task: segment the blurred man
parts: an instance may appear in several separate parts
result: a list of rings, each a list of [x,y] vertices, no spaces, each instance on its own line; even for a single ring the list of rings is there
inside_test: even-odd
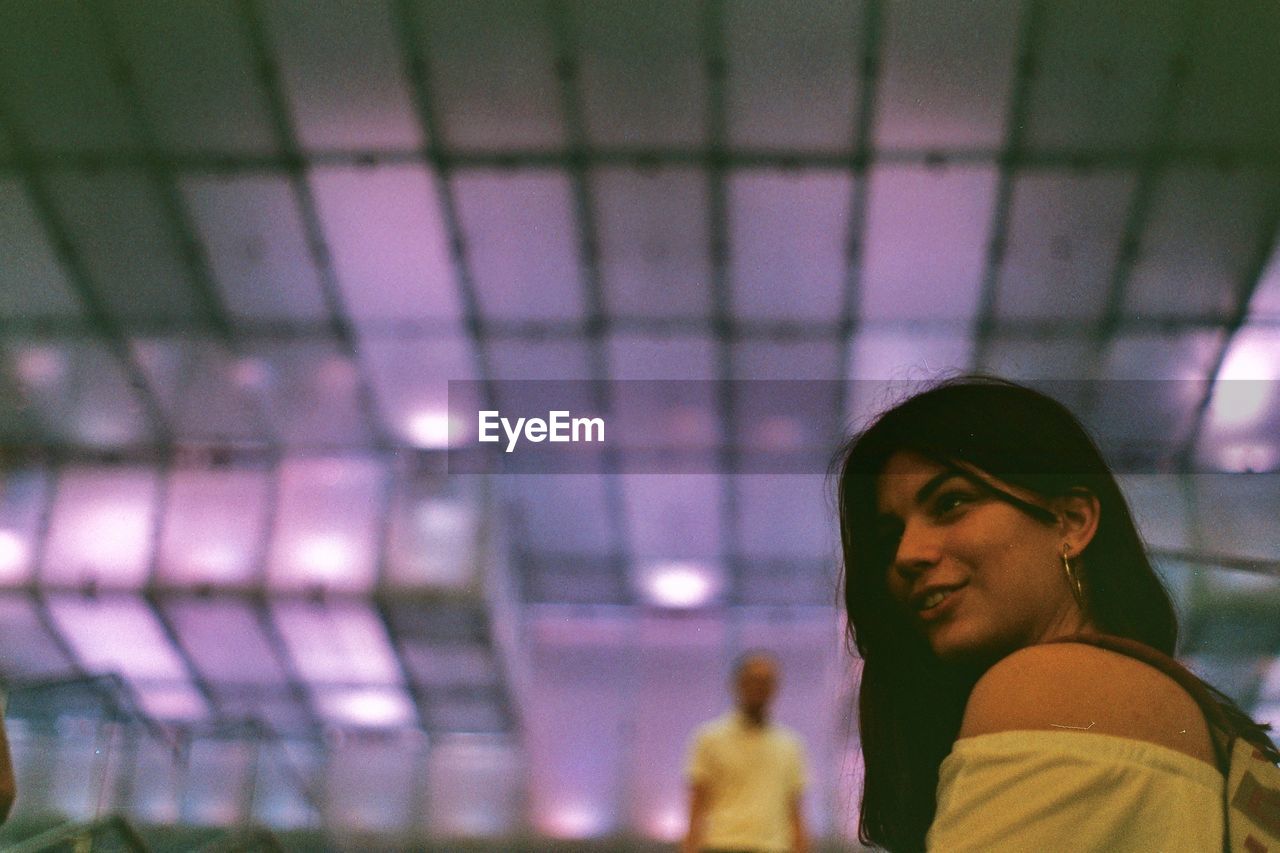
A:
[[[802,810],[802,797],[805,781],[804,759],[799,740],[792,732],[769,722],[769,707],[777,687],[778,662],[766,652],[749,652],[739,659],[732,674],[737,708],[700,727],[693,738],[687,769],[691,792],[689,827],[683,846],[684,853],[807,853],[808,841]]]

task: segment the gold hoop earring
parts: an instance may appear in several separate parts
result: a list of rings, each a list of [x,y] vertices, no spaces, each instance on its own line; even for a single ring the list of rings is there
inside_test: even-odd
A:
[[[1078,567],[1072,565],[1069,558],[1070,550],[1070,545],[1064,542],[1061,558],[1069,588],[1076,602],[1082,611],[1086,610],[1085,589]]]

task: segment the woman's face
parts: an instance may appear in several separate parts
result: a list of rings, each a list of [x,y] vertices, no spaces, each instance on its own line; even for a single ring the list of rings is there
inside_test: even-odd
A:
[[[878,536],[887,565],[886,583],[890,593],[926,637],[935,654],[945,660],[994,660],[1016,649],[1082,629],[1086,624],[1067,584],[1061,560],[1063,532],[1057,524],[1044,524],[981,486],[975,477],[908,450],[893,454],[877,481]],[[1045,506],[1044,501],[1029,492],[993,479],[992,484],[1029,503]]]

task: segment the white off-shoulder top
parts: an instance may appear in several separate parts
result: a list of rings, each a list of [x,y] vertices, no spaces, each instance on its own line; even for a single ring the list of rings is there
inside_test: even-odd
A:
[[[1110,853],[1168,853],[1222,851],[1224,828],[1224,778],[1215,767],[1183,753],[1156,744],[1108,735],[1063,730],[999,732],[958,740],[940,768],[936,816],[927,836],[927,849],[938,853],[1039,851],[1106,851]]]

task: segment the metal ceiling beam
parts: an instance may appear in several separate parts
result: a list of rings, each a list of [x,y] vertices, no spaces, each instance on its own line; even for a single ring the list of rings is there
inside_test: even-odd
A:
[[[1268,195],[1269,201],[1260,232],[1255,242],[1255,248],[1236,289],[1232,313],[1222,329],[1222,338],[1206,372],[1209,381],[1195,407],[1193,421],[1186,433],[1177,443],[1176,466],[1179,470],[1190,471],[1194,466],[1195,451],[1205,427],[1214,393],[1231,346],[1239,332],[1246,326],[1251,301],[1261,283],[1270,260],[1280,249],[1280,180],[1273,178]]]
[[[864,0],[861,28],[860,62],[862,74],[860,82],[859,104],[854,127],[854,150],[849,165],[852,183],[846,248],[847,264],[839,323],[840,340],[838,369],[841,380],[836,400],[837,435],[846,433],[844,418],[849,396],[849,371],[854,339],[860,327],[859,308],[862,290],[863,262],[865,257],[866,221],[869,196],[869,174],[874,148],[873,131],[879,80],[881,37],[885,12],[881,0]]]
[[[396,0],[392,7],[395,29],[403,56],[417,119],[427,146],[425,157],[432,167],[430,177],[436,190],[447,244],[462,309],[463,324],[471,339],[477,375],[484,384],[487,398],[496,408],[496,398],[491,383],[494,374],[484,345],[486,325],[481,309],[474,277],[467,254],[466,241],[450,175],[459,163],[454,154],[445,148],[445,132],[437,114],[431,84],[428,58],[424,51],[425,36],[415,16],[415,5],[407,0]],[[415,152],[415,162],[420,162],[424,152]]]
[[[842,315],[829,322],[802,321],[736,320],[736,333],[747,339],[781,342],[839,338],[851,324]],[[490,342],[576,341],[582,339],[582,325],[571,321],[533,321],[489,320],[484,322],[484,339]],[[708,322],[702,318],[616,317],[609,320],[611,333],[680,338],[704,336],[709,332]],[[1223,316],[1211,313],[1177,317],[1131,316],[1119,318],[1113,332],[1179,332],[1222,329]],[[283,324],[261,323],[250,328],[241,337],[245,340],[280,341],[305,341],[327,336],[329,326],[321,324]],[[9,334],[37,336],[48,339],[77,339],[83,336],[83,326],[73,322],[11,320],[2,325]],[[1050,338],[1070,333],[1058,319],[1016,318],[999,322],[1001,338]],[[950,320],[895,320],[859,321],[855,316],[851,322],[856,331],[864,329],[905,332],[962,330]],[[367,325],[367,331],[385,338],[421,339],[436,336],[442,331],[440,325],[432,322],[402,321]],[[131,325],[140,335],[187,335],[203,333],[184,324],[166,321]],[[279,448],[266,448],[272,452],[284,452]]]
[[[1044,0],[1024,0],[1017,43],[1014,52],[1015,75],[1006,120],[1006,135],[1003,150],[998,161],[999,171],[978,306],[973,326],[974,342],[972,364],[979,369],[985,367],[997,321],[999,278],[1009,239],[1008,231],[1012,208],[1016,169],[1015,164],[1022,150],[1035,75],[1035,66],[1043,32]]]
[[[385,602],[379,599],[371,602],[372,607],[385,632],[404,686],[413,703],[419,728],[425,732],[429,731],[425,708],[426,696],[424,690],[416,681],[406,659],[402,644],[396,632]],[[386,481],[381,498],[381,505],[374,518],[378,519],[375,564],[376,569],[374,588],[381,589],[386,581],[391,525],[395,502],[395,493],[400,481],[396,474],[392,460],[383,460],[386,467]]]
[[[265,518],[254,561],[259,568],[257,589],[245,596],[267,643],[274,653],[278,667],[285,676],[286,687],[294,702],[302,709],[313,731],[322,731],[324,723],[313,702],[303,679],[295,667],[285,641],[277,626],[269,604],[268,570],[271,546],[279,521],[282,485],[280,465],[277,460],[268,477],[268,496],[264,513]]]
[[[1108,345],[1123,322],[1125,297],[1130,277],[1139,257],[1142,237],[1151,216],[1156,191],[1169,164],[1171,151],[1165,140],[1172,137],[1190,66],[1190,58],[1195,38],[1203,32],[1202,20],[1207,12],[1208,0],[1194,0],[1189,4],[1177,50],[1159,94],[1146,148],[1133,166],[1138,173],[1122,229],[1118,252],[1107,285],[1107,293],[1102,318],[1091,334],[1082,375],[1095,378],[1101,375]]]
[[[119,364],[126,380],[134,393],[148,425],[153,440],[161,445],[170,444],[172,433],[161,406],[128,344],[123,328],[112,315],[100,293],[100,289],[72,240],[70,229],[59,212],[52,192],[46,184],[44,174],[27,166],[32,156],[32,148],[4,100],[0,96],[0,133],[6,133],[20,168],[18,174],[34,211],[44,228],[58,261],[67,274],[67,281],[80,303],[94,336],[102,341]]]
[[[425,159],[447,163],[450,169],[569,168],[574,157],[586,167],[607,166],[650,168],[662,166],[740,169],[813,170],[826,172],[850,168],[849,152],[785,151],[739,148],[726,149],[602,146],[583,151],[537,149],[493,151],[454,149],[433,138],[425,149],[338,149],[301,153],[256,154],[239,151],[166,152],[165,163],[171,171],[221,175],[278,173],[297,168],[300,156],[308,166],[418,165]],[[1148,152],[1126,148],[1038,148],[1022,151],[1007,164],[1017,170],[1110,169],[1140,169],[1151,159]],[[129,152],[34,152],[0,158],[0,174],[75,170],[100,171],[143,169],[149,163],[145,155]],[[1159,141],[1160,157],[1166,164],[1214,167],[1226,162],[1266,170],[1280,169],[1280,152],[1273,148],[1188,145]],[[986,165],[1007,158],[1006,148],[897,148],[873,150],[875,162],[893,165],[935,166],[941,163]]]
[[[172,459],[168,457],[156,472],[158,480],[153,506],[153,521],[148,549],[149,557],[143,598],[186,671],[187,677],[205,701],[212,715],[221,716],[218,699],[210,684],[202,675],[196,663],[182,642],[179,633],[161,606],[156,592],[161,546],[166,516],[165,510],[170,488]]]
[[[588,365],[594,379],[592,397],[602,411],[613,411],[613,401],[610,386],[611,375],[608,354],[609,317],[605,307],[603,277],[599,266],[598,224],[590,189],[586,153],[590,147],[581,105],[579,46],[570,11],[562,0],[549,0],[547,7],[556,55],[560,102],[569,150],[567,168],[573,199],[580,271],[585,309],[585,334],[588,353]],[[602,454],[605,513],[615,551],[606,557],[621,586],[630,599],[634,595],[628,578],[636,556],[632,552],[620,477],[613,474],[621,466],[617,450],[606,444]]]
[[[706,110],[708,160],[706,164],[708,187],[708,232],[710,240],[710,278],[711,300],[710,330],[715,348],[715,373],[717,380],[716,407],[723,439],[716,453],[722,488],[718,510],[722,535],[720,551],[725,573],[724,602],[736,605],[740,600],[739,506],[735,473],[738,465],[736,446],[735,405],[733,390],[733,346],[738,332],[733,314],[729,262],[728,208],[726,174],[730,167],[726,152],[728,147],[725,81],[727,62],[724,55],[724,0],[703,0],[701,7],[701,46],[708,87]]]
[[[112,69],[125,109],[127,120],[142,149],[142,168],[163,211],[174,246],[178,248],[201,315],[201,322],[234,357],[243,358],[245,353],[220,293],[191,215],[177,185],[177,171],[165,153],[139,94],[134,70],[126,57],[116,22],[105,4],[90,3],[86,5],[91,11],[108,66]],[[266,415],[265,402],[255,394],[252,399],[261,423],[271,431],[271,421]],[[265,438],[268,446],[279,447],[279,437],[269,433]]]
[[[236,0],[239,16],[249,41],[252,60],[256,64],[257,78],[265,96],[272,129],[302,222],[308,253],[317,272],[322,297],[330,318],[329,332],[341,352],[350,360],[356,376],[356,402],[376,449],[390,449],[394,443],[379,415],[374,391],[359,353],[355,332],[343,298],[321,223],[317,204],[305,174],[309,164],[300,147],[283,92],[278,64],[272,53],[267,29],[260,11],[261,0]]]

